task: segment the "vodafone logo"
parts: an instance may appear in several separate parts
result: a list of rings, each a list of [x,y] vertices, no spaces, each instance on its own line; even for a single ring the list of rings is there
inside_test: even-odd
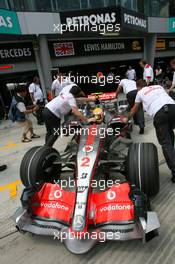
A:
[[[57,190],[55,191],[50,193],[49,196],[49,200],[60,199],[62,196],[62,191],[61,190]]]
[[[56,190],[54,193],[54,198],[58,199],[62,197],[62,193],[61,190]]]
[[[116,193],[113,191],[109,191],[107,194],[107,196],[108,200],[112,200],[116,198]]]
[[[84,147],[83,150],[84,152],[88,153],[93,151],[93,147],[89,145],[88,145]]]
[[[100,209],[101,212],[110,211],[129,211],[134,209],[134,206],[129,204],[127,205],[121,205],[118,204],[114,205],[109,205],[104,207]]]
[[[49,208],[54,209],[58,209],[66,211],[70,210],[69,209],[68,207],[58,203],[46,203],[42,202],[41,205],[41,207]]]

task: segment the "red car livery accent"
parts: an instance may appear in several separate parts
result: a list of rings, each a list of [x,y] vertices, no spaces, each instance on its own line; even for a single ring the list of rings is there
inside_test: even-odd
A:
[[[58,184],[52,184],[48,183],[43,185],[42,189],[33,196],[31,200],[31,205],[32,213],[33,215],[38,217],[39,218],[43,218],[62,221],[68,223],[69,223],[74,207],[75,199],[75,193],[73,192],[67,192],[63,190],[62,190]]]
[[[129,197],[130,188],[128,183],[122,183],[124,184],[114,185],[108,191],[92,194],[90,202],[90,212],[94,211],[94,217],[93,224],[98,224],[102,223],[128,221],[134,221],[134,208],[133,203]],[[75,200],[75,193],[62,190],[59,185],[47,183],[43,186],[41,190],[32,197],[31,202],[32,214],[38,218],[42,218],[62,221],[66,223],[71,223]],[[87,221],[91,222],[91,218]]]
[[[124,184],[114,185],[113,184],[112,188],[107,191],[93,194],[91,200],[91,210],[95,209],[95,214],[94,218],[95,224],[105,223],[110,222],[114,222],[129,221],[133,221],[134,219],[134,207],[133,203],[129,197],[130,188],[128,183],[122,183]]]
[[[102,101],[114,99],[116,98],[116,93],[114,92],[109,92],[107,93],[103,93],[98,95],[100,101],[101,100]],[[87,98],[91,99],[95,99],[97,95],[92,94],[87,96],[89,97]]]

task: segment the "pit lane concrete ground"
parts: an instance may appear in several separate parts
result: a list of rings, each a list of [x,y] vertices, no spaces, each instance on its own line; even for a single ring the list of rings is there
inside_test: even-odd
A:
[[[44,141],[45,128],[35,125],[37,133],[41,135],[41,139],[36,139],[29,143],[24,144],[20,143],[20,130],[17,126],[12,128],[10,124],[6,122],[0,125],[0,161],[6,163],[9,168],[5,171],[0,173],[0,188],[4,190],[0,190],[0,264],[12,264],[16,263],[21,264],[53,264],[62,263],[67,264],[86,263],[91,264],[95,263],[124,264],[154,264],[158,263],[171,264],[175,262],[175,186],[170,181],[170,173],[166,165],[163,160],[161,149],[155,137],[154,129],[149,118],[147,118],[145,136],[138,136],[138,128],[134,127],[133,137],[135,141],[153,142],[158,146],[160,166],[160,171],[161,187],[159,195],[153,199],[152,204],[153,208],[158,214],[161,223],[160,236],[146,244],[142,244],[140,241],[118,242],[112,242],[100,243],[90,252],[84,255],[80,256],[73,255],[67,251],[63,245],[58,241],[48,237],[42,237],[32,236],[29,234],[23,235],[16,232],[13,222],[10,218],[16,209],[20,204],[20,196],[22,189],[22,185],[17,185],[17,195],[10,199],[10,190],[7,185],[19,181],[19,167],[21,159],[27,150],[36,145],[42,145]],[[57,141],[56,146],[59,150],[63,150],[68,139],[64,138]],[[11,195],[15,195],[13,188]],[[8,189],[3,189],[4,185]]]

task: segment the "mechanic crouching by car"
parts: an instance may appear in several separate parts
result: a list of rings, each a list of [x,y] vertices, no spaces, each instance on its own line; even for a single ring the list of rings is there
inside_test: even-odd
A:
[[[47,104],[46,105],[43,111],[43,117],[45,124],[47,132],[46,135],[45,142],[47,146],[52,146],[55,142],[59,136],[60,133],[61,119],[69,113],[71,112],[81,120],[90,123],[90,122],[94,122],[97,120],[94,118],[86,118],[78,109],[76,102],[76,98],[78,98],[81,96],[82,92],[81,88],[75,85],[73,85],[69,91],[69,89],[65,89],[65,91],[63,91],[55,98]]]
[[[123,88],[123,91],[126,96],[130,109],[134,106],[135,99],[137,94],[137,89],[136,82],[133,80],[126,79],[122,79],[120,82],[116,92],[116,97],[117,99],[118,95]],[[144,134],[145,121],[144,118],[144,113],[142,105],[140,105],[138,110],[136,114],[133,116],[134,122],[134,123],[140,127],[140,134]]]
[[[154,122],[153,122],[156,132],[159,143],[162,147],[163,153],[166,160],[168,166],[172,173],[172,182],[175,183],[175,159],[174,138],[174,134],[173,130],[175,127],[175,101],[168,95],[163,87],[158,85],[147,86],[146,82],[140,79],[137,83],[138,92],[135,100],[135,104],[130,113],[128,118],[130,119],[138,110],[141,103],[143,103],[144,110],[153,118]]]

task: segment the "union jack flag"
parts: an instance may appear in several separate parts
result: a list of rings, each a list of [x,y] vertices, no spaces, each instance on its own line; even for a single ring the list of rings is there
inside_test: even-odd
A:
[[[65,56],[70,56],[75,55],[73,42],[61,42],[59,43],[54,43],[54,49],[55,55],[56,57]]]

